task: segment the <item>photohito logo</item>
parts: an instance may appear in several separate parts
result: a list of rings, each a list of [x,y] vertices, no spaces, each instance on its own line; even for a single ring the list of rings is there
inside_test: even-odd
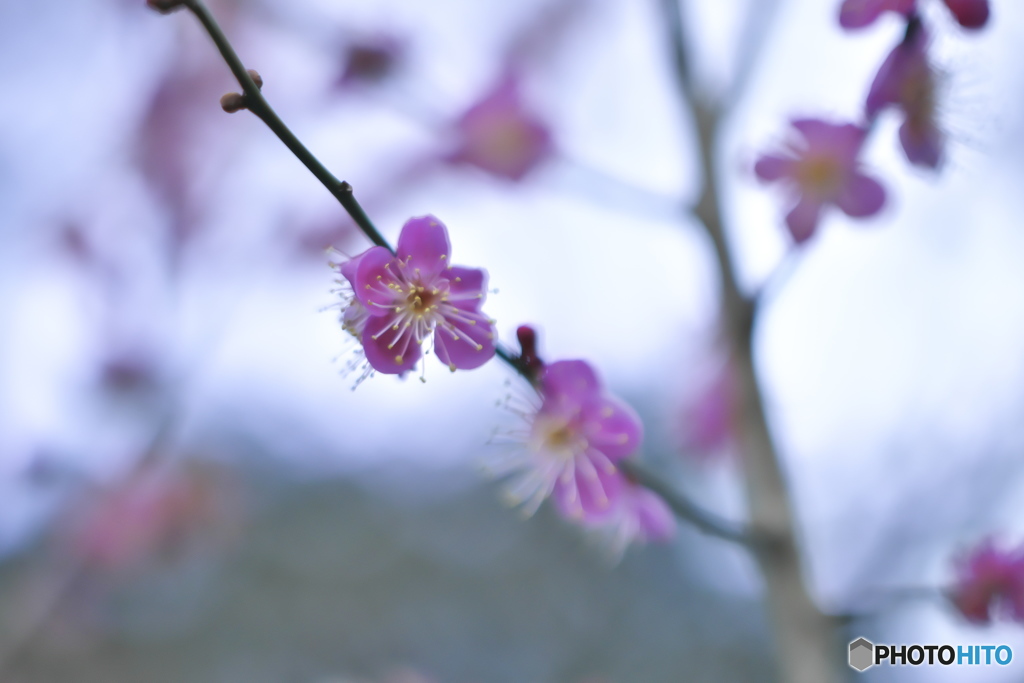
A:
[[[956,665],[1007,665],[1013,660],[1012,648],[1006,645],[898,645],[876,645],[861,636],[849,644],[849,665],[858,671],[862,672],[871,667],[886,662],[891,666],[901,665],[941,665],[945,666]]]

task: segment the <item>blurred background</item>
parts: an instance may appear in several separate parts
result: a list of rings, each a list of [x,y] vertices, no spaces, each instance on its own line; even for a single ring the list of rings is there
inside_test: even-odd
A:
[[[352,346],[338,324],[327,245],[353,256],[368,246],[330,196],[254,116],[222,113],[217,99],[237,86],[192,16],[154,14],[139,0],[0,2],[0,350],[0,682],[172,681],[338,683],[771,681],[772,651],[756,570],[745,553],[683,527],[672,544],[631,549],[619,562],[546,508],[525,522],[485,476],[490,436],[516,422],[501,403],[523,389],[500,363],[453,375],[428,358],[426,382],[376,375],[353,389]],[[767,283],[768,303],[756,338],[760,371],[802,535],[812,591],[827,612],[854,614],[848,633],[881,642],[1005,643],[1024,653],[1021,626],[969,627],[940,599],[886,600],[948,584],[956,554],[988,534],[1018,544],[1024,536],[1024,353],[1024,164],[1023,72],[1024,6],[997,0],[987,29],[966,35],[931,2],[948,153],[940,174],[909,169],[896,142],[897,118],[882,117],[866,151],[866,160],[891,198],[882,216],[861,223],[830,213],[815,241],[795,255],[783,227],[780,196],[755,184],[750,169],[757,152],[781,141],[792,115],[856,119],[872,77],[903,29],[892,16],[855,35],[840,32],[832,0],[684,2],[699,84],[713,93],[727,91],[746,55],[757,49],[746,90],[725,124],[723,193],[741,276],[751,291]],[[722,406],[730,391],[715,332],[717,278],[708,242],[685,210],[700,188],[689,119],[676,94],[659,7],[653,0],[406,1],[218,0],[209,4],[279,114],[336,175],[350,182],[377,226],[393,241],[406,218],[432,212],[449,226],[455,263],[488,268],[492,290],[486,308],[508,344],[523,322],[538,326],[545,359],[587,358],[645,418],[645,459],[692,497],[725,517],[743,518],[743,495]],[[512,127],[481,143],[473,126],[481,111]],[[1023,680],[1017,660],[1011,666],[971,671],[972,680]],[[956,680],[956,670],[901,670],[900,680]],[[866,676],[889,681],[892,671],[875,668]]]

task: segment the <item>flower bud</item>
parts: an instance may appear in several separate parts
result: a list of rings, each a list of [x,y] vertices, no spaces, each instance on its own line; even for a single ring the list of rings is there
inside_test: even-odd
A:
[[[246,97],[240,93],[230,92],[221,97],[220,103],[223,110],[228,113],[233,113],[247,108]]]

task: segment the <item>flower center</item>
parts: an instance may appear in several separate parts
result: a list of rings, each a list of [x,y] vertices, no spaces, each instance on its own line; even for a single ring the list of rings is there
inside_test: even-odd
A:
[[[505,114],[481,123],[478,129],[471,134],[470,146],[479,156],[479,161],[485,164],[503,168],[519,163],[524,157],[530,154],[532,143],[530,133],[525,123],[513,114]]]
[[[417,317],[422,318],[436,311],[447,298],[446,288],[436,287],[427,287],[420,284],[410,283],[407,290],[405,307],[408,311]]]
[[[840,189],[842,182],[842,170],[839,163],[830,157],[822,156],[812,156],[801,161],[797,174],[800,185],[804,190],[820,198],[832,196]]]
[[[573,421],[563,417],[539,415],[534,423],[530,441],[531,448],[536,451],[543,451],[552,455],[558,460],[570,460],[587,449],[589,444],[586,438],[579,433],[577,425]]]

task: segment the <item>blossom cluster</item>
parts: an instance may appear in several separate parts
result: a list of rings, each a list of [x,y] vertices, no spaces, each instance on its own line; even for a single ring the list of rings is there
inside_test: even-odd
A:
[[[535,331],[526,325],[518,330],[523,352],[515,362],[536,392],[539,404],[522,416],[529,422],[514,454],[494,468],[497,473],[511,476],[510,496],[532,514],[549,496],[563,517],[607,535],[618,550],[632,541],[663,540],[673,535],[675,521],[663,500],[627,478],[616,464],[638,452],[644,431],[638,415],[626,404],[606,391],[593,367],[581,359],[545,363],[537,356]],[[483,313],[488,277],[484,269],[451,265],[451,243],[446,225],[431,215],[408,220],[401,231],[395,253],[378,245],[335,265],[341,277],[340,321],[343,329],[359,341],[368,366],[378,373],[402,375],[417,365],[430,350],[453,371],[476,369],[495,356],[497,349],[494,321]]]
[[[834,206],[853,218],[862,218],[876,215],[885,205],[885,191],[879,182],[864,173],[859,158],[867,136],[878,116],[887,109],[896,109],[902,118],[898,138],[908,161],[922,168],[937,169],[943,162],[945,138],[938,121],[938,98],[939,75],[929,56],[930,34],[915,0],[845,0],[840,7],[839,23],[848,30],[860,29],[873,23],[883,13],[892,12],[907,21],[904,36],[882,63],[868,91],[861,120],[857,122],[837,122],[803,118],[791,121],[796,133],[782,151],[763,155],[755,163],[754,172],[764,182],[783,182],[788,189],[792,206],[786,217],[787,228],[796,243],[803,243],[813,236],[826,206]],[[943,0],[959,24],[967,29],[979,29],[987,23],[989,16],[988,0]]]

